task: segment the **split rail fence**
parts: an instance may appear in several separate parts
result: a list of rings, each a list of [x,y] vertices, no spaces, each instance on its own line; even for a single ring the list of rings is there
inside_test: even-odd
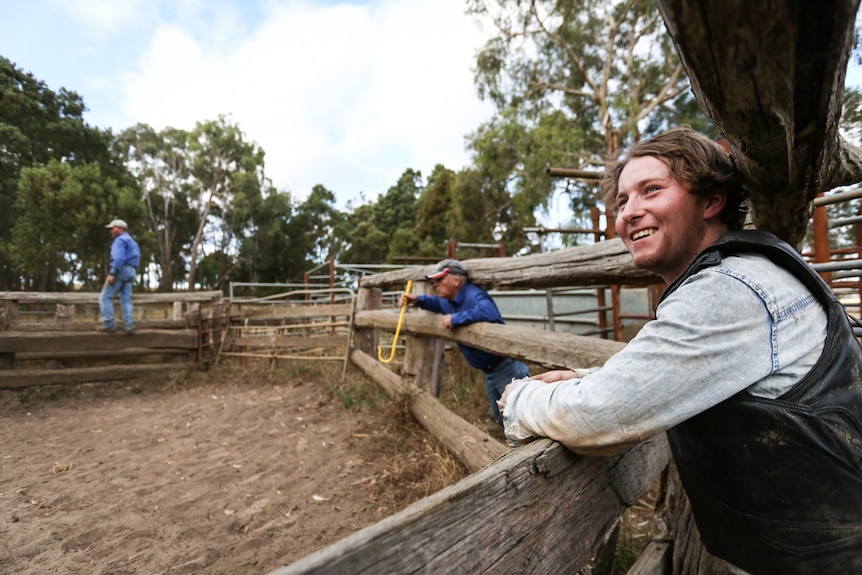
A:
[[[524,360],[544,368],[589,367],[600,365],[625,345],[620,342],[517,326],[479,323],[450,330],[442,327],[439,317],[416,309],[406,314],[401,329],[406,341],[400,376],[376,360],[377,341],[396,330],[399,313],[380,309],[384,288],[402,289],[409,279],[419,291],[428,288],[421,280],[431,267],[392,271],[363,278],[356,301],[354,344],[349,359],[393,396],[404,398],[413,415],[473,472],[468,478],[416,503],[401,512],[274,572],[270,575],[414,573],[574,573],[587,569],[594,574],[609,573],[621,514],[643,496],[667,467],[670,453],[663,434],[612,458],[577,456],[551,440],[540,440],[514,450],[445,409],[437,399],[443,372],[443,339]],[[483,286],[540,288],[618,284],[647,286],[660,282],[657,277],[634,267],[620,240],[511,259],[491,258],[469,260],[471,280]],[[669,573],[670,546],[658,541],[659,551],[646,567],[638,566],[639,573]]]
[[[216,363],[220,357],[240,357],[276,360],[292,360],[341,361],[345,370],[347,365],[355,302],[355,292],[347,288],[294,290],[256,298],[232,299],[221,315],[201,312],[201,327],[205,341],[212,342],[216,352],[208,354]]]
[[[550,369],[599,366],[625,345],[619,342],[510,325],[476,324],[451,330],[443,328],[438,317],[419,310],[407,314],[400,333],[407,335],[401,377],[373,359],[380,331],[395,332],[398,314],[381,309],[383,288],[402,289],[408,280],[421,280],[431,266],[383,273],[362,278],[354,320],[356,328],[351,360],[393,396],[406,397],[412,414],[474,473],[466,479],[332,545],[276,571],[270,575],[405,573],[610,573],[620,516],[660,477],[663,497],[661,514],[667,536],[650,542],[628,574],[633,575],[665,575],[684,573],[725,573],[727,567],[705,552],[673,467],[664,434],[611,458],[573,455],[559,444],[544,439],[513,450],[444,409],[437,400],[442,379],[444,339],[519,359]],[[650,287],[661,283],[661,279],[634,267],[620,239],[611,239],[590,245],[511,259],[490,258],[468,260],[472,282],[502,288],[619,285]],[[861,198],[858,190],[815,201],[813,265],[838,292],[862,291],[859,274],[862,245],[838,253],[830,249],[826,227],[856,225],[857,238],[862,238],[862,206],[855,218],[826,222],[824,205]]]
[[[202,356],[197,319],[200,305],[221,302],[222,294],[219,290],[198,292],[155,294],[133,294],[133,305],[136,319],[134,335],[125,335],[120,328],[115,334],[98,333],[94,329],[101,325],[98,293],[86,292],[58,293],[0,292],[0,388],[16,388],[33,386],[127,380],[159,372],[174,370],[183,365],[200,365]]]
[[[443,408],[439,401],[445,340],[520,359],[546,369],[599,366],[623,347],[621,342],[512,325],[476,324],[451,330],[443,328],[437,316],[416,309],[407,314],[401,329],[406,341],[399,375],[376,360],[381,335],[395,332],[399,313],[381,309],[384,289],[402,290],[408,280],[421,281],[431,266],[400,269],[363,277],[354,302],[352,291],[336,303],[334,287],[327,303],[303,294],[302,303],[290,300],[298,291],[247,302],[224,302],[220,292],[134,295],[135,306],[142,314],[134,336],[95,334],[99,294],[31,294],[0,291],[0,388],[127,379],[153,371],[175,368],[177,360],[207,368],[222,355],[285,358],[349,359],[394,397],[404,398],[413,415],[473,472],[468,478],[336,543],[276,571],[271,575],[402,573],[609,573],[621,515],[661,477],[665,487],[673,485],[668,448],[663,434],[614,457],[576,456],[554,442],[543,439],[514,450]],[[618,285],[650,287],[662,280],[634,267],[620,239],[517,258],[469,259],[471,281],[499,289]],[[651,543],[629,574],[704,572],[705,558],[683,494],[668,504],[668,538]],[[76,360],[111,362],[132,355],[158,359],[154,364],[69,367]],[[856,270],[856,261],[843,261],[839,268]],[[821,256],[815,267],[830,272]],[[426,283],[417,281],[415,290],[428,290]]]

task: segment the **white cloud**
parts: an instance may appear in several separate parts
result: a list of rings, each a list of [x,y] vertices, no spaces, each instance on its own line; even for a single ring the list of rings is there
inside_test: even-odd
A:
[[[462,0],[384,0],[366,5],[317,5],[271,2],[262,22],[245,37],[232,37],[230,22],[220,24],[218,32],[203,38],[195,36],[192,25],[160,25],[155,31],[135,71],[123,76],[124,114],[130,125],[141,120],[158,129],[168,126],[191,130],[195,122],[215,119],[218,114],[229,114],[250,140],[257,142],[267,153],[267,172],[278,188],[291,189],[302,198],[318,182],[335,191],[342,202],[356,197],[361,190],[372,198],[396,183],[398,177],[407,167],[421,170],[426,177],[437,162],[457,170],[467,163],[463,138],[490,115],[490,106],[477,101],[470,69],[475,49],[483,42],[479,31],[464,13]]]
[[[113,34],[125,27],[139,20],[141,16],[141,12],[145,5],[145,0],[89,0],[85,1],[75,0],[54,0],[57,6],[79,22],[89,28],[90,33],[97,36],[104,36]]]

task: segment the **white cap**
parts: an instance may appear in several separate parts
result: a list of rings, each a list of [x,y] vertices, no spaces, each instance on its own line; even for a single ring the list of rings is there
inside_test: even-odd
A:
[[[113,219],[109,224],[104,227],[108,228],[119,227],[124,229],[128,229],[128,225],[127,224],[124,220],[120,219]]]

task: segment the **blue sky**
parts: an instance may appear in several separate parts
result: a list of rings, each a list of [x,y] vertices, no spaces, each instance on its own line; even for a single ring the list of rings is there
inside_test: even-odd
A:
[[[0,38],[0,53],[56,91],[63,87],[80,93],[89,109],[84,118],[92,125],[119,131],[142,121],[159,130],[168,126],[191,130],[197,121],[208,121],[224,113],[266,152],[266,171],[276,187],[303,199],[317,183],[335,191],[341,205],[350,200],[358,201],[360,192],[371,200],[394,184],[407,167],[428,175],[438,162],[456,170],[470,164],[463,138],[492,115],[492,107],[477,97],[471,69],[475,53],[486,39],[477,24],[464,14],[465,0],[368,0],[355,2],[271,0],[0,0],[3,28]]]
[[[266,170],[275,186],[302,199],[319,183],[336,193],[341,208],[349,200],[358,201],[360,192],[371,200],[391,187],[407,167],[419,170],[427,177],[438,162],[457,170],[470,163],[463,139],[493,114],[491,105],[478,99],[471,70],[476,51],[487,38],[477,23],[464,14],[464,0],[0,0],[0,53],[56,91],[63,86],[82,95],[89,109],[85,118],[92,125],[117,132],[142,121],[160,130],[168,126],[191,130],[197,121],[208,121],[224,113],[266,152]],[[855,66],[848,71],[848,84],[862,86],[862,72]]]

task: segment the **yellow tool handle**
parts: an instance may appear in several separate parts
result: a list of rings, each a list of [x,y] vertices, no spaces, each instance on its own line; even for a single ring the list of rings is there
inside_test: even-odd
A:
[[[408,280],[404,294],[403,302],[401,308],[398,322],[391,347],[390,348],[390,356],[386,359],[383,358],[382,346],[378,346],[378,360],[384,363],[389,363],[394,359],[397,341],[399,336],[404,316],[408,303],[407,296],[410,292],[412,285],[412,280]]]

